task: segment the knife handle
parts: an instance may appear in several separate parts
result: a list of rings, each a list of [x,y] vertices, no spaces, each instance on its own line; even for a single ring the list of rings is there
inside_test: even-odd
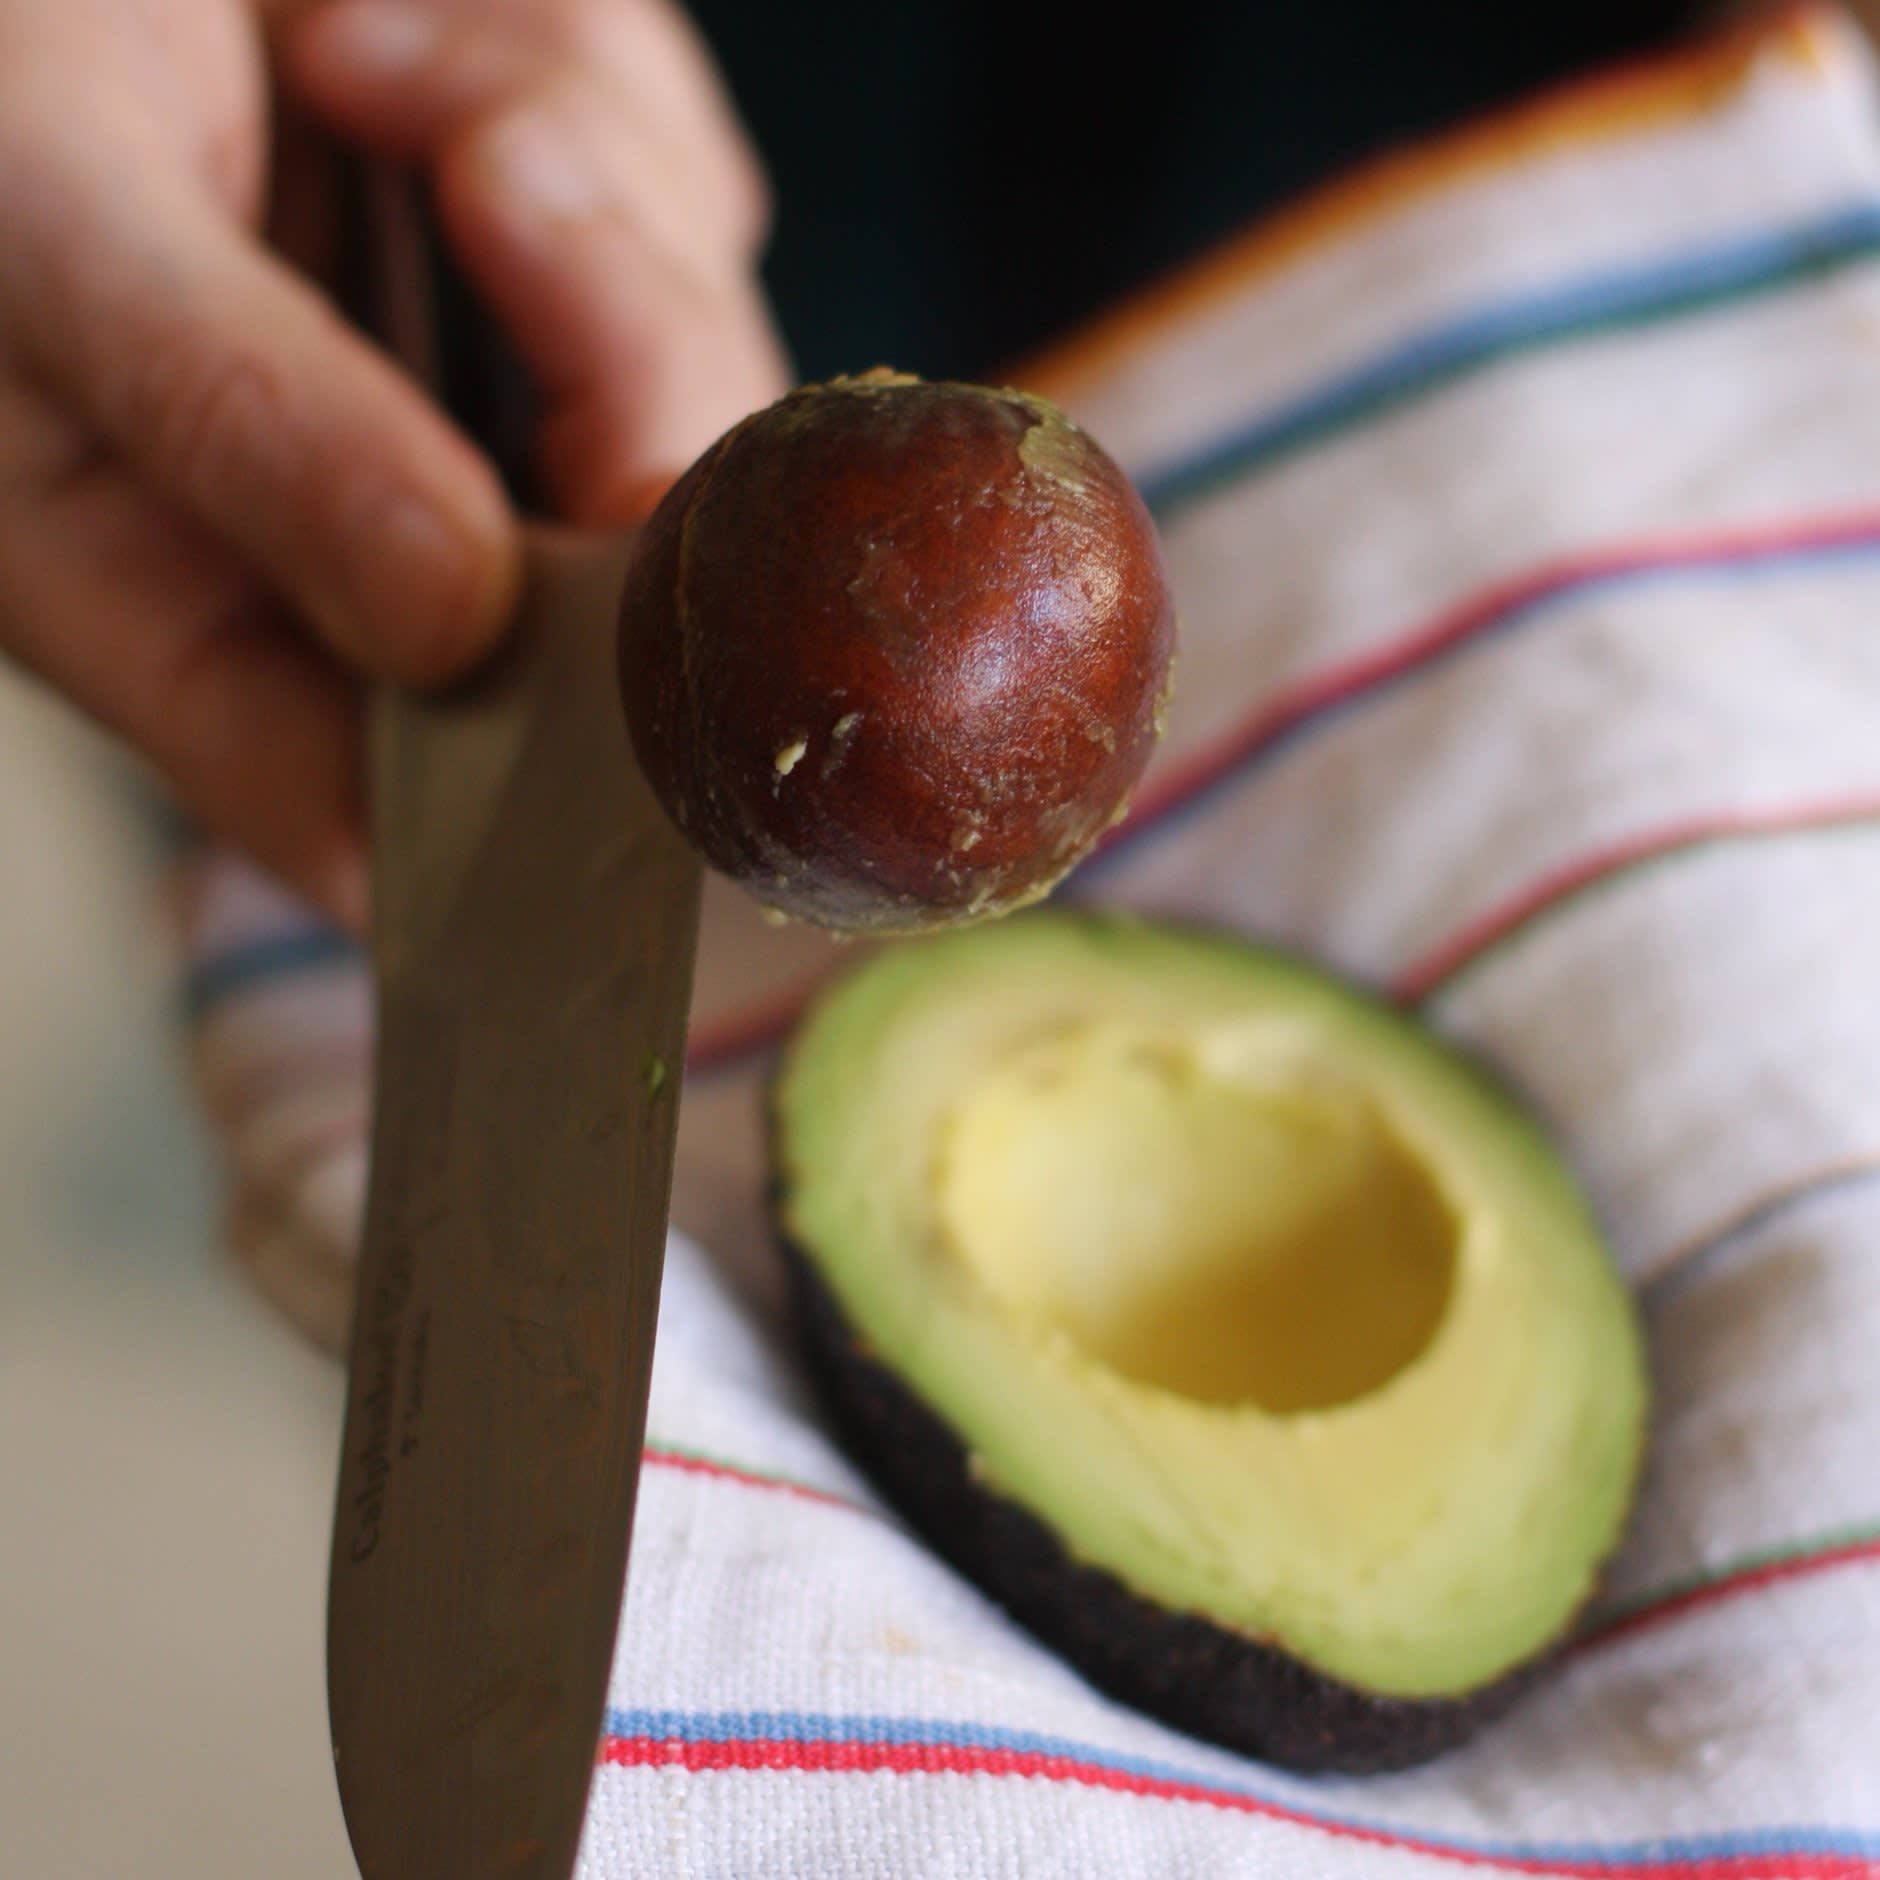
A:
[[[423,179],[413,172],[362,160],[346,164],[341,183],[342,250],[340,298],[353,318],[425,385],[442,409],[491,458],[518,509],[533,509],[540,494],[534,474],[532,442],[542,403],[535,382],[507,337],[459,268],[438,223]]]

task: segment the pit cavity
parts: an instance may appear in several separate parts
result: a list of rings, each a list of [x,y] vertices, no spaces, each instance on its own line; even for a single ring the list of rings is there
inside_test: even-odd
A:
[[[1359,1090],[1307,1069],[1207,1051],[1203,1040],[1092,1025],[1034,1043],[978,1080],[948,1121],[937,1167],[938,1215],[953,1250],[1001,1309],[1125,1377],[1210,1406],[1251,1406],[1272,1414],[1328,1409],[1373,1392],[1414,1362],[1432,1340],[1452,1288],[1461,1227],[1430,1168]]]

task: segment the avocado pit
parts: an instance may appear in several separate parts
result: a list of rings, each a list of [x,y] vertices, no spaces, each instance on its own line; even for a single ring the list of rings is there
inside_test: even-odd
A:
[[[842,931],[898,934],[992,918],[1044,896],[1118,818],[1158,739],[1169,680],[1175,620],[1153,522],[1122,471],[1085,432],[1048,402],[1022,392],[874,372],[798,390],[726,433],[668,492],[635,542],[622,598],[618,665],[629,730],[643,770],[667,813],[718,869],[788,916]]]

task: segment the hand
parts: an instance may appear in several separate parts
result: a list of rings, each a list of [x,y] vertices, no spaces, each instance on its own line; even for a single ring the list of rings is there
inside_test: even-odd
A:
[[[319,142],[295,116],[425,168],[462,261],[538,373],[550,405],[540,448],[548,482],[573,519],[605,521],[654,473],[680,468],[722,429],[787,382],[752,268],[765,223],[764,187],[699,44],[664,0],[346,0],[314,7],[218,0],[0,0],[0,589],[0,645],[144,752],[187,808],[349,924],[364,920],[357,673],[425,685],[474,662],[500,630],[517,582],[517,530],[490,467],[397,369],[336,317],[303,267],[320,246]]]

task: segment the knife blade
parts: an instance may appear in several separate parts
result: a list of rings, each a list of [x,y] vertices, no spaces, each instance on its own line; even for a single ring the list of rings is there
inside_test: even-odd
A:
[[[327,1685],[335,1767],[352,1844],[365,1880],[567,1880],[576,1858],[617,1627],[644,1431],[701,885],[701,864],[658,809],[632,758],[615,687],[612,628],[628,543],[530,526],[523,600],[502,654],[469,682],[426,698],[385,692],[370,707],[374,956],[378,1006],[371,1159],[330,1570]]]

